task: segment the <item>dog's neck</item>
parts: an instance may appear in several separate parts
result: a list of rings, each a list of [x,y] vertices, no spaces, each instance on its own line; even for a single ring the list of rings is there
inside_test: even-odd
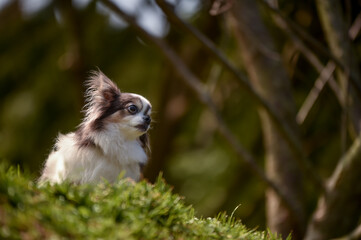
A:
[[[141,163],[145,163],[147,160],[147,156],[138,139],[138,138],[132,136],[130,137],[124,134],[117,125],[110,124],[103,130],[94,134],[93,138],[95,145],[99,147],[104,155],[108,157],[111,160],[119,162],[121,164],[130,164],[136,162]]]

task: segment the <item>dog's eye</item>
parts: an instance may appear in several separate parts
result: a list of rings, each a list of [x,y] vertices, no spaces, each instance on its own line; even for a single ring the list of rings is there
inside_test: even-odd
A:
[[[138,110],[137,106],[134,105],[130,105],[128,108],[128,112],[132,114],[135,114],[139,111]]]

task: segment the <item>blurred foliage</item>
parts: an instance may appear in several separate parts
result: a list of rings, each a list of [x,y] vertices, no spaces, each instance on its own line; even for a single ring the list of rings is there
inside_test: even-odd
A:
[[[185,202],[194,206],[197,216],[213,216],[220,211],[231,212],[241,203],[234,215],[251,227],[264,227],[264,186],[250,171],[216,132],[217,127],[209,114],[181,84],[177,76],[156,50],[134,34],[129,28],[109,24],[109,16],[93,1],[81,7],[75,7],[71,1],[51,1],[43,8],[29,15],[22,11],[20,0],[13,0],[0,10],[0,157],[31,171],[33,175],[37,176],[58,132],[64,133],[75,130],[82,117],[84,82],[89,71],[97,67],[117,83],[122,91],[139,93],[152,101],[154,112],[153,117],[154,121],[151,137],[153,149],[153,160],[165,159],[153,169],[162,170],[167,181],[174,186],[176,192],[185,196]],[[255,154],[259,163],[263,165],[263,150],[261,129],[255,104],[250,99],[246,92],[203,51],[197,42],[187,35],[166,25],[165,37],[200,78],[211,86],[213,96],[227,122],[243,144]],[[301,129],[307,156],[325,177],[329,175],[341,153],[339,105],[330,89],[325,89]],[[237,54],[235,41],[222,16],[212,17],[208,14],[210,2],[206,1],[183,15],[217,44],[238,67],[242,68],[242,62]],[[287,40],[285,36],[268,21],[291,76],[296,101],[299,107],[313,84],[317,74]],[[323,41],[313,1],[280,1],[283,11],[316,37]],[[33,186],[25,193],[27,183],[21,177],[16,194],[25,194],[24,201],[28,198],[38,202],[44,201],[31,198],[34,194],[40,198],[52,197],[57,204],[54,210],[63,204],[67,206],[64,211],[76,212],[73,217],[78,220],[82,219],[81,214],[90,214],[87,209],[81,210],[67,203],[71,200],[56,198],[53,191],[71,191],[65,194],[85,194],[82,198],[87,198],[88,187],[78,187],[81,192],[77,193],[66,185],[40,192]],[[106,231],[106,224],[113,220],[106,218],[104,224],[94,231]],[[148,191],[149,185],[142,183],[138,187],[139,191]],[[197,227],[214,220],[199,220]],[[129,183],[122,182],[120,187],[129,190]],[[150,5],[153,1],[141,1],[141,6]],[[57,226],[67,228],[72,223]],[[313,207],[314,201],[310,201],[310,212]],[[19,210],[18,222],[23,213]],[[134,234],[128,230],[123,234]],[[40,214],[40,208],[33,213]],[[2,187],[7,188],[2,179]],[[100,222],[94,218],[95,225]],[[143,13],[139,9],[138,16]],[[125,224],[121,229],[127,229]]]
[[[178,195],[172,194],[169,186],[160,178],[152,185],[144,181],[137,183],[124,179],[115,184],[101,183],[95,186],[88,185],[74,186],[67,183],[52,186],[47,185],[40,188],[31,180],[14,167],[9,168],[4,164],[0,164],[0,239],[7,239],[107,239],[242,239],[246,240],[271,239],[281,239],[269,233],[247,230],[240,222],[231,217],[221,214],[216,218],[197,219],[194,215],[194,211],[190,206],[186,206]]]

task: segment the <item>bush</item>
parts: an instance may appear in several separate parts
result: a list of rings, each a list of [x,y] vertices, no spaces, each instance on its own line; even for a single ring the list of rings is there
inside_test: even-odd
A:
[[[185,205],[180,197],[171,193],[171,189],[160,177],[154,186],[144,181],[137,183],[124,179],[113,185],[104,182],[97,185],[86,185],[76,186],[66,183],[52,186],[48,185],[39,188],[34,182],[14,168],[1,163],[0,168],[0,239],[61,239],[66,238],[85,239],[280,239],[268,232],[249,231],[238,221],[221,213],[217,218],[199,219],[195,217],[193,207]]]

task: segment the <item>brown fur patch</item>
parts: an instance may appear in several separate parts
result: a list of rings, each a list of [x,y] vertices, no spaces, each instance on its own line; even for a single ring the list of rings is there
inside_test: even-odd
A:
[[[75,135],[78,141],[77,142],[79,148],[88,147],[95,147],[96,145],[91,137],[87,136],[85,132],[84,128],[80,127],[75,133]]]
[[[150,154],[151,152],[149,140],[149,136],[148,133],[146,133],[142,135],[138,139],[141,145],[141,146],[145,152],[148,157],[148,162],[149,160]],[[145,168],[145,164],[143,163],[139,163],[140,170],[141,174],[141,180],[143,177],[143,172]]]
[[[127,107],[134,104],[140,111],[143,107],[143,104],[141,100],[137,97],[131,96],[130,94],[126,93],[122,93],[119,98],[120,105],[121,107],[117,109],[114,113],[105,119],[104,120],[104,121],[111,122],[115,123],[126,116],[132,115],[132,114],[128,112]]]
[[[139,141],[141,145],[141,146],[144,150],[148,156],[149,158],[150,152],[150,146],[148,133],[146,133],[144,134],[139,137]]]
[[[136,105],[140,111],[142,110],[143,106],[143,104],[140,98],[134,96],[128,93],[122,93],[119,100],[123,103],[124,107],[127,107],[131,105],[132,104]]]
[[[149,104],[144,112],[144,115],[147,115],[151,109],[151,105],[150,107]]]

